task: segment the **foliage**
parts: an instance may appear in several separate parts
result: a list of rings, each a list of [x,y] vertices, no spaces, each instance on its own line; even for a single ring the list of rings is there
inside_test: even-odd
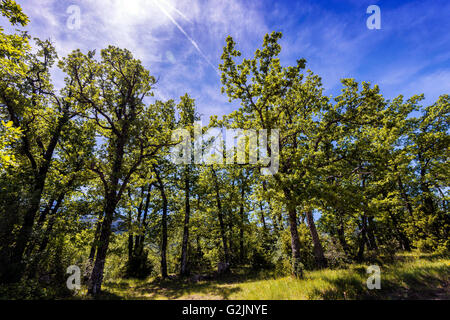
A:
[[[374,297],[360,285],[364,263],[394,263],[387,273],[391,286],[398,285],[395,272],[406,278],[428,276],[438,279],[446,260],[395,262],[399,253],[418,249],[424,252],[448,255],[450,248],[450,219],[448,206],[450,95],[443,93],[433,105],[422,106],[423,95],[385,100],[378,85],[343,78],[341,94],[335,97],[325,96],[321,78],[306,68],[306,59],[300,59],[292,66],[281,66],[281,32],[268,33],[252,57],[244,59],[232,37],[227,37],[220,67],[224,94],[241,105],[221,119],[214,115],[202,132],[195,123],[199,118],[194,99],[187,95],[161,102],[152,96],[157,79],[129,50],[110,46],[100,52],[75,50],[66,57],[59,58],[51,41],[34,39],[32,51],[27,33],[6,34],[0,29],[0,272],[1,294],[6,298],[49,298],[70,296],[65,281],[67,266],[78,265],[83,271],[83,284],[89,295],[100,296],[104,281],[109,290],[116,283],[139,283],[150,277],[157,277],[151,289],[166,285],[174,298],[196,290],[210,290],[224,297],[281,298],[346,298]],[[271,170],[261,157],[254,163],[231,165],[227,162],[174,164],[170,161],[173,148],[183,142],[192,149],[207,149],[207,140],[200,145],[193,136],[218,126],[222,129],[265,130],[269,135],[279,131],[279,144],[264,146],[260,135],[257,153],[279,158],[279,168]],[[0,0],[0,13],[14,25],[26,25],[28,19],[13,0]],[[244,283],[229,290],[221,286],[220,281],[240,274],[250,278],[259,273],[293,277]],[[56,91],[50,74],[55,65],[65,74],[64,87]],[[191,291],[188,285],[192,279],[211,279],[213,284],[196,284]],[[171,136],[180,128],[192,136],[179,141]],[[241,145],[250,159],[248,142],[240,140]],[[176,273],[180,280],[170,282]]]

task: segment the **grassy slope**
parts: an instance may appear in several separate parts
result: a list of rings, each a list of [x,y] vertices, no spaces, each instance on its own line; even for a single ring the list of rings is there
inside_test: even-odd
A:
[[[233,275],[216,281],[205,281],[194,283],[186,281],[174,280],[159,281],[153,280],[119,280],[105,284],[103,298],[108,299],[251,299],[344,299],[450,299],[450,259],[430,255],[416,254],[405,254],[397,257],[396,262],[381,266],[381,290],[369,290],[366,285],[367,276],[366,269],[367,265],[353,265],[347,269],[337,270],[328,269],[317,271],[306,272],[305,279],[299,280],[290,277],[276,278],[258,275]]]

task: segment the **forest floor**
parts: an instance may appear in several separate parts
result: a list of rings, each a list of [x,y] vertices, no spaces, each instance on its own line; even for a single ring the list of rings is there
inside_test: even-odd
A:
[[[304,279],[299,280],[291,277],[275,277],[265,273],[235,272],[220,279],[194,282],[189,280],[174,279],[164,280],[153,279],[143,280],[131,280],[121,279],[114,281],[109,281],[104,284],[101,299],[231,299],[257,300],[262,299],[271,300],[306,299],[450,299],[450,257],[413,253],[407,253],[396,256],[394,262],[381,265],[381,289],[368,289],[366,284],[367,278],[371,275],[366,273],[367,265],[352,265],[345,269],[327,269],[315,271],[306,271]]]

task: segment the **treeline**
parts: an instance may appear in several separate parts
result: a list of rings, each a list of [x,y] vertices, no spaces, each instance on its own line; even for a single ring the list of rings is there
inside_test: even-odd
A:
[[[279,130],[279,169],[274,175],[260,175],[261,165],[192,164],[176,165],[170,161],[171,150],[178,142],[171,138],[176,128],[185,128],[192,132],[199,117],[194,100],[187,94],[176,100],[149,102],[157,80],[128,50],[110,46],[99,53],[75,51],[59,59],[51,41],[35,39],[33,51],[26,33],[6,34],[0,28],[0,107],[1,126],[0,149],[0,280],[4,286],[35,284],[39,289],[55,283],[64,288],[66,268],[71,264],[82,267],[89,294],[100,293],[104,274],[113,274],[115,266],[122,277],[146,277],[153,274],[165,278],[174,273],[185,276],[213,271],[229,272],[231,268],[271,269],[301,277],[305,269],[339,266],[415,248],[448,254],[450,222],[448,207],[450,95],[444,94],[431,106],[422,107],[423,95],[385,100],[377,86],[344,78],[342,93],[334,98],[324,95],[320,77],[305,69],[306,61],[300,58],[294,66],[282,67],[279,58],[281,33],[266,34],[262,47],[250,58],[243,60],[232,38],[227,38],[220,64],[223,92],[241,107],[221,119],[211,117],[210,126],[232,129]],[[27,25],[28,19],[13,0],[1,0],[1,13],[14,25]],[[55,91],[49,71],[56,66],[65,73],[64,88]]]

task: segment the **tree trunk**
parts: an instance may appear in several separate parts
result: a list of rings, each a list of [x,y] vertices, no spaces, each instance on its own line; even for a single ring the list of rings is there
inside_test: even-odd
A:
[[[327,262],[324,255],[323,248],[320,242],[318,234],[316,229],[312,211],[311,210],[307,210],[306,212],[306,216],[313,242],[313,248],[316,264],[319,268],[324,268],[327,266]]]
[[[22,276],[25,269],[22,261],[25,250],[32,234],[35,219],[36,215],[39,210],[42,195],[45,185],[46,178],[50,167],[54,151],[59,141],[60,135],[64,125],[68,122],[69,118],[67,111],[65,110],[63,114],[59,119],[56,127],[51,138],[47,148],[43,156],[43,162],[41,166],[35,169],[35,174],[34,183],[31,192],[30,204],[25,214],[21,229],[19,230],[11,259],[10,266],[11,273],[6,278],[6,282],[17,282]],[[32,158],[28,145],[26,151]]]
[[[229,220],[228,227],[229,233],[227,237],[229,245],[228,244],[229,256],[229,257],[231,263],[234,259],[234,254],[236,251],[234,250],[233,237],[233,226],[231,222],[231,221],[230,217]],[[228,216],[229,215],[232,213],[228,212]]]
[[[62,202],[64,198],[65,192],[64,195],[59,197],[53,209],[49,211],[50,217],[47,226],[44,232],[43,237],[39,245],[35,256],[28,269],[28,277],[34,278],[36,275],[40,261],[42,258],[49,242],[52,234],[53,228],[57,218],[57,214]],[[30,254],[33,249],[30,249]],[[32,248],[35,245],[33,244]]]
[[[368,223],[367,234],[369,242],[370,249],[374,250],[378,250],[378,246],[377,245],[375,236],[374,231],[374,218],[371,216],[369,216],[368,219]]]
[[[189,231],[190,207],[190,191],[189,170],[189,166],[186,166],[185,175],[185,212],[182,243],[181,261],[181,265],[180,276],[186,276],[189,274],[188,261],[188,253]]]
[[[421,152],[418,153],[418,158],[420,165],[420,190],[422,191],[423,205],[423,209],[424,213],[429,215],[430,216],[434,216],[435,214],[435,208],[434,204],[426,177],[427,171],[425,167],[423,156]]]
[[[129,221],[129,229],[128,248],[128,252],[129,266],[131,266],[133,258],[138,255],[138,253],[140,250],[140,241],[141,235],[137,233],[136,237],[132,231],[131,233],[132,227],[132,219],[131,212],[130,210]],[[136,222],[139,227],[141,226],[141,217],[143,208],[145,189],[143,186],[141,189],[139,205],[137,209],[137,217]],[[129,191],[129,196],[131,200],[131,194]]]
[[[4,276],[6,284],[19,281],[22,277],[25,270],[25,266],[22,261],[23,259],[24,253],[32,233],[35,217],[39,209],[41,197],[45,182],[45,175],[40,174],[33,188],[29,209],[26,211],[22,225],[16,239],[16,241],[8,269],[8,274]]]
[[[142,220],[140,223],[141,228],[143,228],[143,231],[141,235],[137,236],[136,237],[134,249],[134,253],[137,257],[143,254],[145,235],[146,237],[147,220],[149,208],[152,185],[153,184],[149,184],[146,198],[144,208],[144,212]]]
[[[303,268],[301,263],[300,250],[300,244],[297,226],[297,215],[295,205],[291,204],[288,208],[288,212],[290,228],[291,238],[292,262],[293,275],[296,277],[303,278]]]
[[[392,212],[391,209],[388,209],[389,214],[392,220],[394,229],[398,237],[398,239],[401,245],[403,250],[407,251],[411,251],[411,245],[409,240],[404,233],[399,227],[398,222],[395,216]]]
[[[414,219],[413,211],[411,203],[407,194],[404,188],[404,186],[400,177],[401,176],[398,176],[397,181],[400,193],[404,202],[405,207],[407,210],[410,216]]]
[[[87,264],[84,273],[83,277],[84,281],[89,282],[90,277],[92,273],[93,265],[97,248],[99,240],[101,230],[103,214],[103,211],[101,211],[98,216],[94,233],[94,236],[92,242]]]
[[[129,220],[128,227],[129,232],[128,237],[128,258],[129,264],[133,258],[133,254],[134,238],[132,231],[132,215],[131,210],[129,210],[128,219]]]
[[[98,241],[100,236],[101,228],[102,224],[103,212],[100,212],[97,219],[96,228],[94,233],[94,237],[91,246],[91,248],[89,256],[89,260],[90,264],[92,264],[94,260],[96,252],[96,249],[98,245]]]
[[[167,230],[167,214],[168,204],[164,186],[161,178],[157,170],[155,170],[156,176],[158,181],[158,185],[161,195],[163,203],[162,210],[163,208],[162,222],[161,220],[162,225],[162,229],[161,252],[161,277],[164,279],[168,277],[167,266],[167,242],[168,244],[167,237],[168,239]]]
[[[364,259],[364,251],[367,240],[366,237],[366,227],[364,223],[364,221],[361,225],[360,223],[360,229],[359,246],[357,254],[357,258],[356,256],[358,262],[362,262]]]
[[[41,243],[38,250],[38,255],[34,259],[34,263],[39,263],[39,261],[35,261],[40,259],[39,254],[44,250],[48,241],[49,235],[50,237],[49,231],[51,232],[52,228],[52,224],[54,221],[54,217],[59,209],[65,197],[66,193],[67,192],[63,191],[59,195],[53,207],[54,199],[50,200],[50,201],[44,210],[39,217],[36,228],[38,230],[43,234],[42,238]],[[38,239],[34,239],[27,247],[25,254],[26,257],[31,255],[36,245],[37,245]],[[49,224],[44,232],[41,229],[43,224],[49,214],[53,215],[49,220]],[[70,187],[74,179],[73,179],[68,183],[67,187]],[[42,247],[43,244],[45,244],[43,248]]]
[[[239,258],[241,264],[242,262],[243,264],[245,255],[244,248],[244,207],[243,202],[240,207],[240,217],[241,219],[239,233]]]
[[[222,240],[224,252],[224,253],[225,262],[228,266],[230,262],[229,256],[225,226],[223,218],[223,214],[221,202],[219,189],[218,180],[215,170],[211,167],[212,172],[213,174],[215,187],[217,206],[218,210],[218,214],[220,229]]]
[[[89,279],[88,288],[88,294],[93,295],[99,294],[101,290],[101,286],[103,278],[103,272],[106,259],[107,252],[109,244],[111,232],[111,226],[113,219],[115,208],[117,203],[116,199],[115,194],[109,194],[106,200],[105,213],[103,221],[101,227],[101,231],[97,248],[96,256],[92,272]]]
[[[350,254],[350,250],[347,242],[345,238],[345,235],[344,224],[342,220],[342,217],[340,216],[339,221],[339,225],[337,229],[338,240],[342,247],[346,256],[349,256]],[[340,213],[338,214],[340,215]]]
[[[262,226],[263,224],[263,229],[266,230],[267,230],[267,228],[266,224],[265,217],[263,209],[262,201],[258,201],[260,202],[260,207],[261,215],[260,213],[261,220]]]
[[[111,227],[114,217],[115,210],[118,202],[120,199],[119,190],[126,187],[127,180],[123,181],[122,185],[120,185],[120,173],[122,168],[124,153],[125,139],[127,135],[128,127],[126,123],[122,130],[122,135],[118,137],[115,147],[116,152],[114,161],[112,167],[109,185],[109,191],[105,190],[105,197],[104,218],[102,222],[99,241],[96,251],[96,256],[92,271],[88,283],[88,295],[98,295],[101,291],[101,286],[103,279],[103,275],[107,252],[108,250],[111,232]]]

